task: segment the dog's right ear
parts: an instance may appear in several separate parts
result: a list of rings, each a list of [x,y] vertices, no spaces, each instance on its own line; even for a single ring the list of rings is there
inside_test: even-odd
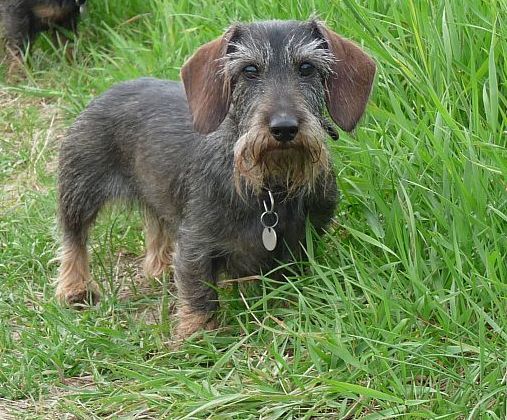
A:
[[[216,130],[227,114],[230,104],[230,82],[224,73],[223,62],[229,42],[235,29],[233,26],[223,36],[200,47],[181,68],[181,75],[193,121],[194,129],[201,134],[207,134]]]

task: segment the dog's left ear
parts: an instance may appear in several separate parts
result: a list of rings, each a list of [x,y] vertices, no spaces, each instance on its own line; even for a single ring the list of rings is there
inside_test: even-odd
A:
[[[329,113],[336,124],[346,131],[352,131],[363,114],[371,91],[376,69],[374,61],[356,45],[350,41],[342,38],[319,22],[313,21],[317,31],[326,42],[328,48],[334,57],[331,67],[332,72],[326,79],[326,102]]]
[[[208,43],[199,48],[182,67],[181,74],[195,130],[202,134],[207,134],[216,130],[227,114],[230,104],[230,86],[222,67],[228,44],[234,28],[230,28],[222,37]]]

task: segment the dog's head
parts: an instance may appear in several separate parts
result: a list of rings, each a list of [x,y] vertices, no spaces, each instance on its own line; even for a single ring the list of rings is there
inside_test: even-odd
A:
[[[376,65],[361,49],[351,42],[342,38],[316,20],[306,22],[288,21],[274,21],[233,25],[222,37],[202,46],[183,67],[181,73],[196,131],[207,134],[216,130],[228,113],[238,127],[240,136],[235,146],[235,170],[238,188],[243,180],[255,190],[273,184],[282,184],[290,190],[306,187],[311,189],[318,175],[329,168],[329,160],[324,141],[331,128],[324,115],[326,107],[333,121],[344,130],[352,131],[363,113],[371,90]]]

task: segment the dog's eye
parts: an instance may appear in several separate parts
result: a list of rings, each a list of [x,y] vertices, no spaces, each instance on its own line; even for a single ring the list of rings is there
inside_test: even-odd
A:
[[[314,73],[315,69],[314,65],[308,62],[303,62],[299,67],[299,72],[301,76],[306,77],[311,75]]]
[[[249,65],[245,67],[244,67],[242,71],[245,76],[246,77],[250,79],[254,79],[258,77],[259,73],[259,68],[254,65]]]

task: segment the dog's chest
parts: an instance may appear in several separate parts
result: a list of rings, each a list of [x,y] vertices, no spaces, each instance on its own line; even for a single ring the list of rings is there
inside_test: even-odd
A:
[[[230,274],[240,276],[262,271],[266,271],[275,267],[281,262],[286,261],[292,256],[297,258],[300,253],[305,231],[305,213],[291,206],[279,206],[276,210],[278,221],[275,226],[271,228],[276,234],[276,245],[273,250],[268,249],[263,238],[263,231],[267,228],[261,221],[261,216],[265,210],[260,207],[258,212],[253,212],[240,223],[236,225],[236,231],[230,236],[227,246],[226,269]],[[274,221],[273,216],[265,219],[266,225],[272,225]]]

